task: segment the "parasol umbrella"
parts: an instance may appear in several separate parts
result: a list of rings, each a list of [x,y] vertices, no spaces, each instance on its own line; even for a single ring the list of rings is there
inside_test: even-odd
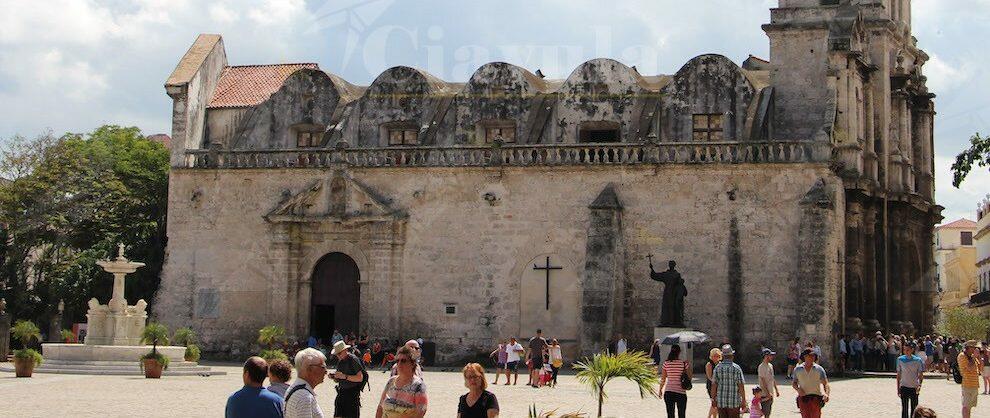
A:
[[[669,335],[662,340],[662,345],[668,345],[688,343],[703,343],[709,341],[710,338],[704,333],[696,331],[682,331],[677,333]]]

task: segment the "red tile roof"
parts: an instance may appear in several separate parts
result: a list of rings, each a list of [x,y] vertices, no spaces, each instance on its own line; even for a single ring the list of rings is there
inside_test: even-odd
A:
[[[974,229],[977,227],[977,223],[973,221],[963,218],[957,220],[950,223],[939,226],[937,229],[946,229],[950,228],[955,229]]]
[[[160,143],[167,149],[171,149],[170,148],[171,137],[169,135],[161,133],[163,134],[157,134],[151,135],[146,137],[147,140]]]
[[[293,64],[256,65],[226,67],[222,72],[212,99],[209,104],[208,108],[242,107],[253,106],[261,103],[266,100],[281,87],[285,80],[294,72],[301,69],[319,69],[316,63],[299,63]]]

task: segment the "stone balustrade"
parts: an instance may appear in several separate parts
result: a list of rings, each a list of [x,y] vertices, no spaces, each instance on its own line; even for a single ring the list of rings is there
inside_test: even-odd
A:
[[[329,167],[340,164],[356,167],[414,167],[577,166],[661,164],[719,164],[827,162],[832,156],[831,145],[818,142],[793,141],[774,141],[770,142],[628,144],[507,145],[500,147],[411,147],[262,150],[192,150],[186,152],[183,168],[214,168],[235,169],[258,168],[314,168]]]

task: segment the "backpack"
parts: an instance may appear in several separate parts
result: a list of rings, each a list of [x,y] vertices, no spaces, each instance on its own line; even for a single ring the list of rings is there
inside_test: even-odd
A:
[[[289,399],[295,392],[301,389],[305,390],[308,392],[313,393],[304,385],[297,385],[293,387],[292,387],[286,395],[284,400],[284,404],[288,406]]]
[[[362,391],[366,390],[370,391],[369,382],[369,375],[367,371],[362,367],[361,372],[363,376],[362,381],[358,387],[359,392]]]
[[[958,384],[961,384],[963,381],[963,375],[962,377],[960,370],[959,372],[958,364],[954,363],[953,362],[951,369],[954,381]]]

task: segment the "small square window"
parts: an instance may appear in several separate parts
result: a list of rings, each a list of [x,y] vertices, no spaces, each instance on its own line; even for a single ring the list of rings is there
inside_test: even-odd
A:
[[[692,119],[693,125],[693,141],[706,141],[715,142],[723,140],[723,114],[694,114]]]
[[[297,147],[303,148],[310,147],[315,147],[319,145],[319,134],[315,132],[305,131],[298,131],[297,134]]]
[[[418,129],[407,127],[397,127],[395,128],[389,128],[388,131],[389,145],[418,145]]]
[[[515,126],[494,126],[485,128],[485,143],[494,143],[497,138],[501,138],[501,141],[505,143],[514,143],[516,131]]]
[[[456,315],[457,311],[457,309],[456,305],[451,304],[447,304],[445,305],[444,306],[444,311],[445,315]]]
[[[968,246],[969,246],[973,245],[973,233],[970,231],[963,231],[961,232],[960,233],[960,237],[961,245]]]

